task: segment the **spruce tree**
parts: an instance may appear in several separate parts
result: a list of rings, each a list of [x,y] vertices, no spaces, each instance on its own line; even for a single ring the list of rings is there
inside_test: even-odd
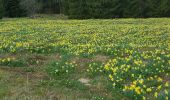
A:
[[[170,0],[162,0],[160,6],[160,13],[161,17],[170,17]]]
[[[160,13],[161,10],[160,9],[161,0],[148,0],[148,10],[147,8],[149,17],[160,17],[161,16]]]
[[[20,17],[25,15],[26,14],[22,8],[21,10],[20,1],[21,0],[6,0],[6,7],[5,8],[6,12],[6,16],[11,17]]]
[[[70,18],[74,18],[83,19],[88,18],[89,14],[87,13],[89,12],[87,8],[87,4],[86,0],[69,0],[68,4],[69,10],[68,8],[68,13]]]
[[[3,15],[3,2],[4,1],[0,0],[0,19],[2,19]]]

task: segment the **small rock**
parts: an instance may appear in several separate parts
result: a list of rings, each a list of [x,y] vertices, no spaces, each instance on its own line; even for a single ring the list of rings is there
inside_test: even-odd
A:
[[[80,82],[87,86],[88,86],[92,85],[88,83],[91,81],[88,79],[82,78],[78,80],[80,81]]]

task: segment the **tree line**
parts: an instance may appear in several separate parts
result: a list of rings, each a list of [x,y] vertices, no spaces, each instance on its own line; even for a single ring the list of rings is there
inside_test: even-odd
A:
[[[170,0],[63,0],[63,10],[65,14],[70,16],[72,18],[124,18],[128,17],[127,18],[131,17],[136,18],[158,17],[170,17]]]
[[[61,13],[66,15],[70,18],[86,19],[87,18],[127,18],[131,17],[136,18],[160,17],[170,17],[170,0],[0,0],[0,18],[2,18],[2,16],[9,17],[15,17],[30,16],[39,13],[57,14]]]
[[[2,18],[2,16],[7,17],[20,17],[31,16],[38,13],[56,14],[58,14],[60,13],[59,3],[58,0],[0,0],[0,18]]]

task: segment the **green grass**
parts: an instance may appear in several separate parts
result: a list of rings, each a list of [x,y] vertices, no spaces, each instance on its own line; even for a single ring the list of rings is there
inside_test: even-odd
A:
[[[70,100],[118,100],[122,99],[129,100],[139,100],[145,97],[151,100],[156,98],[155,93],[158,93],[158,99],[164,99],[168,97],[170,93],[169,94],[165,93],[165,90],[170,91],[169,83],[170,65],[170,19],[166,18],[150,19],[132,19],[86,20],[55,20],[55,16],[52,17],[41,15],[45,17],[33,19],[29,18],[11,19],[3,19],[0,23],[0,99],[16,100],[45,100],[49,99]],[[151,88],[150,92],[146,91]],[[157,88],[161,85],[160,89]]]

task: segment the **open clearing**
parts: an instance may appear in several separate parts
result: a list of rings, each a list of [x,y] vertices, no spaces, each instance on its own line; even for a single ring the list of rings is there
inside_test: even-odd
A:
[[[122,99],[126,100],[135,99],[133,100],[148,99],[157,99],[162,100],[170,98],[170,23],[170,19],[166,18],[154,19],[124,19],[102,20],[58,20],[21,18],[22,19],[3,19],[0,23],[0,99],[3,100],[118,100]]]

